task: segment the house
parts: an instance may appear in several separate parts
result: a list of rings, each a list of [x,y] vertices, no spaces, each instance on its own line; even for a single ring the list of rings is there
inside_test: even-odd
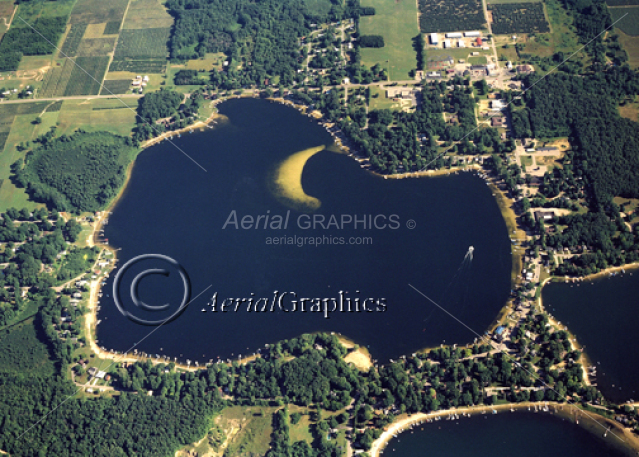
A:
[[[536,220],[539,221],[539,220],[548,221],[552,220],[554,217],[554,213],[549,211],[535,211],[534,214]]]
[[[494,127],[503,127],[505,124],[505,118],[493,117],[491,119],[491,126]]]
[[[98,371],[96,375],[95,373],[95,377],[100,379],[104,379],[106,372],[102,371]]]
[[[538,187],[543,183],[543,179],[542,178],[537,176],[533,176],[530,181],[530,186],[533,187]]]
[[[534,68],[530,65],[518,65],[516,68],[517,73],[522,74],[529,74],[534,72]]]
[[[98,371],[96,367],[92,367],[88,369],[87,372],[90,376],[94,376]]]

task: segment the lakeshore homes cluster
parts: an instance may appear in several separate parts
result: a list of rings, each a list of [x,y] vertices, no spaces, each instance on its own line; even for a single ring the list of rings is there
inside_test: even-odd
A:
[[[482,38],[480,31],[471,31],[467,32],[452,32],[444,34],[445,38],[443,41],[440,41],[438,33],[430,33],[429,38],[431,46],[436,47],[440,47],[447,48],[457,47],[461,48],[472,47],[483,47],[484,38]]]

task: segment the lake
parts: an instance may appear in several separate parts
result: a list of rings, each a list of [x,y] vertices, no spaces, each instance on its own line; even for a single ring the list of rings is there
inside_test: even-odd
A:
[[[389,442],[382,454],[387,457],[486,457],[496,455],[526,457],[613,457],[626,455],[620,451],[612,448],[601,438],[569,421],[556,416],[523,411],[513,413],[507,412],[498,414],[476,415],[458,420],[427,423],[415,428],[413,432],[405,431]],[[616,439],[609,434],[606,440]]]
[[[542,294],[544,306],[576,336],[579,343],[585,346],[585,353],[597,369],[596,383],[598,387],[607,399],[619,402],[623,402],[629,399],[639,399],[639,357],[636,331],[639,326],[639,314],[637,310],[637,297],[639,297],[639,275],[636,270],[628,270],[625,275],[609,276],[576,284],[552,283],[545,286]]]
[[[262,100],[231,100],[220,105],[220,113],[229,119],[202,133],[184,134],[173,141],[180,150],[166,141],[142,152],[137,158],[127,187],[104,229],[110,245],[119,249],[120,266],[142,254],[162,254],[176,260],[189,275],[192,302],[178,318],[158,328],[140,325],[122,316],[112,301],[112,275],[103,291],[97,336],[102,347],[122,351],[136,345],[138,351],[200,361],[246,355],[270,343],[313,331],[337,332],[368,348],[380,362],[427,347],[472,341],[477,336],[413,290],[411,284],[481,335],[503,307],[510,292],[511,248],[505,223],[489,187],[474,173],[423,179],[384,179],[363,170],[353,158],[335,151],[332,138],[323,127],[294,109]],[[139,291],[140,300],[151,306],[169,305],[169,310],[176,310],[183,295],[183,282],[175,268],[158,259],[146,260],[124,273],[119,289],[127,312],[138,313],[151,320],[171,315],[142,310],[126,299],[132,282]],[[169,269],[169,277],[153,274],[135,278],[137,273],[147,268]],[[262,298],[269,303],[264,312],[247,311],[248,304]],[[238,306],[221,310],[224,298],[236,298]],[[267,310],[285,294],[283,309]],[[323,312],[339,303],[343,312]],[[309,237],[324,244],[309,245]],[[185,154],[200,164],[206,172],[193,163]]]

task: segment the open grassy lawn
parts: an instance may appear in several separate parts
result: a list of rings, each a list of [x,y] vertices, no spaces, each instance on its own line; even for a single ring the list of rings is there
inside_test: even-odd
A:
[[[487,60],[486,56],[472,56],[468,58],[468,62],[471,64],[478,65],[483,65],[487,64]]]
[[[168,13],[160,0],[132,0],[123,26],[124,29],[166,28],[173,26],[173,17]]]
[[[45,55],[43,56],[23,56],[18,67],[18,71],[32,71],[37,70],[41,68],[51,66],[52,61],[53,59],[51,55]]]
[[[94,99],[92,100],[66,100],[63,105],[59,113],[58,122],[58,134],[71,134],[80,127],[89,132],[102,131],[108,131],[119,135],[126,136],[130,135],[132,130],[135,125],[135,113],[134,111],[137,107],[137,99],[125,99],[123,100],[131,109],[124,106],[122,102],[116,99]]]
[[[214,68],[218,70],[222,69],[223,62],[227,59],[226,54],[219,52],[221,53],[207,53],[204,58],[200,59],[196,59],[187,61],[185,65],[171,65],[171,67],[181,69],[185,68],[188,69],[199,70],[204,69],[208,71]]]
[[[619,113],[621,116],[634,121],[637,122],[639,121],[639,102],[635,100],[635,102],[627,103],[623,106],[619,106]]]
[[[399,111],[401,107],[400,103],[387,98],[385,90],[375,86],[371,86],[371,93],[370,110],[376,110],[387,109]]]
[[[639,36],[631,36],[624,33],[620,29],[615,28],[615,32],[618,34],[620,43],[622,44],[623,48],[628,54],[628,65],[632,68],[639,68]]]
[[[521,158],[521,162],[523,166],[527,167],[527,168],[532,166],[533,165],[533,161],[532,156],[528,155],[522,155]]]
[[[248,408],[236,406],[236,407],[225,408],[214,420],[214,425],[222,431],[222,442],[226,441],[226,450],[224,455],[242,456],[257,455],[264,455],[270,447],[272,428],[272,416],[277,408],[265,407],[252,407]]]
[[[409,79],[409,71],[416,68],[416,55],[413,45],[412,39],[418,35],[419,31],[417,19],[417,3],[413,0],[361,0],[361,7],[373,7],[377,10],[375,16],[365,16],[360,18],[360,31],[362,35],[382,35],[385,43],[384,48],[365,48],[360,51],[362,64],[371,66],[377,63],[389,69],[391,80],[404,80]]]
[[[634,7],[624,7],[608,8],[615,26],[626,34],[632,36],[639,36],[639,6]]]

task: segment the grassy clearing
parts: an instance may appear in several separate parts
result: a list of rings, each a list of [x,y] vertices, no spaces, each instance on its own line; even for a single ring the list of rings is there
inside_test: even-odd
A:
[[[28,320],[9,329],[6,329],[0,332],[0,371],[5,372],[29,374],[38,374],[46,376],[50,376],[54,374],[55,370],[53,363],[49,360],[49,352],[46,344],[42,342],[32,318]]]
[[[173,17],[168,13],[160,0],[132,0],[123,27],[125,29],[167,28],[173,26]]]
[[[639,68],[639,37],[635,37],[628,35],[624,33],[620,30],[615,28],[615,32],[618,34],[620,43],[622,44],[623,48],[628,54],[628,65],[632,68]]]
[[[483,65],[487,64],[487,57],[485,56],[472,56],[468,58],[468,62],[471,64],[478,65]]]
[[[523,166],[527,167],[531,167],[533,164],[533,160],[532,156],[528,155],[522,155],[521,158],[521,162]]]
[[[635,7],[631,7],[609,8],[612,19],[615,23],[615,27],[619,29],[627,35],[632,36],[639,36],[639,6]],[[620,21],[619,19],[623,17]],[[619,22],[615,21],[619,20]]]
[[[375,16],[365,16],[360,19],[360,30],[363,35],[371,35],[382,34],[386,46],[382,48],[365,48],[360,51],[362,64],[371,66],[377,63],[389,69],[390,78],[394,80],[404,80],[409,79],[409,72],[416,67],[416,54],[413,48],[412,39],[420,33],[417,21],[417,5],[415,1],[402,0],[398,2],[385,0],[362,0],[361,7],[373,7],[377,10]]]
[[[551,29],[551,33],[540,34],[533,40],[526,36],[521,37],[525,40],[525,44],[523,52],[542,57],[548,57],[559,51],[569,54],[577,51],[580,47],[577,35],[572,24],[573,18],[559,2],[558,0],[549,0],[545,3],[547,15]],[[585,58],[585,53],[582,51],[575,55],[575,58]]]
[[[87,39],[94,38],[99,38],[103,37],[105,28],[108,23],[97,23],[95,24],[87,24],[86,29],[84,33],[83,38]]]
[[[207,53],[204,58],[191,60],[187,61],[185,65],[172,65],[171,67],[182,69],[203,70],[203,69],[207,71],[213,68],[218,69],[218,70],[222,68],[223,63],[226,58],[226,54],[219,52],[221,53]]]
[[[242,456],[243,455],[264,455],[270,447],[272,428],[272,415],[276,409],[268,407],[254,407],[248,408],[239,406],[224,409],[221,414],[214,419],[215,425],[221,429],[224,436],[223,441],[226,441],[226,450],[224,455]]]
[[[81,42],[78,48],[77,53],[78,56],[93,57],[105,56],[113,51],[117,37],[108,37],[104,38],[84,38]]]
[[[628,103],[623,106],[619,106],[619,113],[621,116],[636,122],[639,121],[639,102],[635,101],[634,102]]]
[[[72,11],[70,22],[73,24],[81,23],[96,24],[112,21],[122,21],[129,0],[78,0]]]
[[[401,110],[401,104],[386,97],[386,91],[377,87],[371,86],[371,95],[370,110],[377,110],[388,109],[397,111]]]
[[[80,127],[89,132],[105,131],[124,136],[129,136],[135,124],[135,112],[125,107],[122,102],[116,99],[94,99],[90,100],[66,100],[61,109],[58,118],[58,133],[70,135]],[[137,100],[125,100],[125,103],[134,110],[137,106]]]
[[[34,71],[46,67],[50,66],[52,62],[52,56],[23,56],[18,67],[18,71]]]

